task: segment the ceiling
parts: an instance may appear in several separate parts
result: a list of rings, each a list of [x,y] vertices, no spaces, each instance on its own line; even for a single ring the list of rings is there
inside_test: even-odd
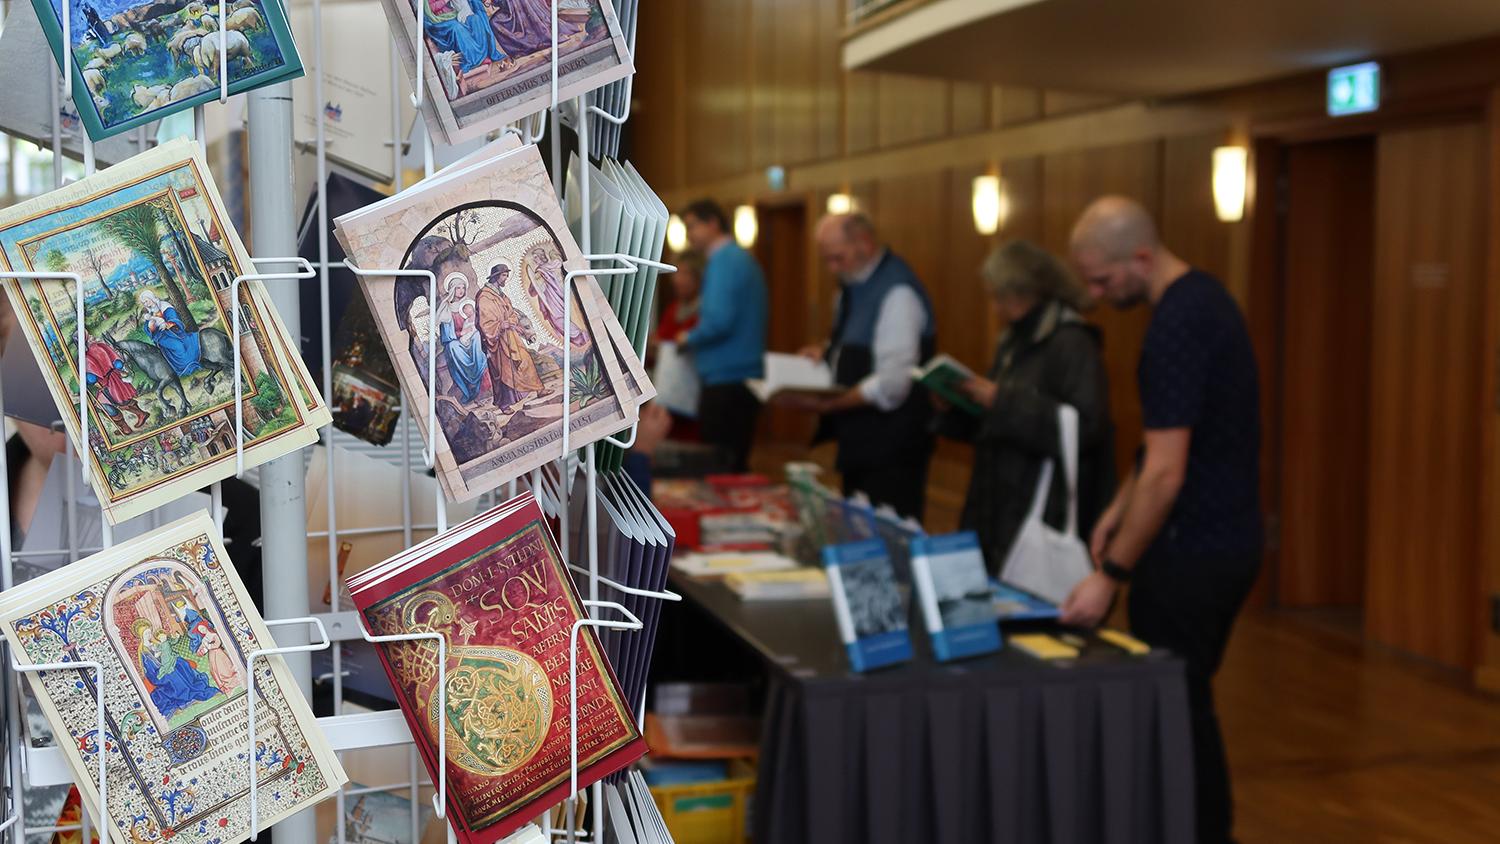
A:
[[[843,44],[845,67],[1078,91],[1143,96],[1164,96],[1212,90],[1365,59],[1480,38],[1500,31],[1500,0],[1121,0],[934,0],[859,30]]]

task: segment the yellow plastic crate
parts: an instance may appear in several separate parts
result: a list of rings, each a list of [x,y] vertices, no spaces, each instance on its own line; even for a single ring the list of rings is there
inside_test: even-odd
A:
[[[676,844],[747,844],[750,839],[750,805],[756,782],[756,769],[748,760],[732,760],[729,767],[730,779],[714,782],[650,787],[653,797]]]

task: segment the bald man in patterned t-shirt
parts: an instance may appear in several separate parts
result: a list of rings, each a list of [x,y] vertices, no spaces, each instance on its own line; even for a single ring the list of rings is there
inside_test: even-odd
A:
[[[1096,525],[1090,547],[1099,569],[1077,586],[1063,607],[1064,622],[1092,625],[1104,618],[1120,584],[1130,580],[1129,614],[1132,631],[1148,643],[1174,652],[1185,660],[1194,740],[1199,844],[1221,844],[1232,840],[1232,800],[1223,743],[1214,709],[1211,681],[1222,659],[1235,618],[1257,576],[1261,553],[1259,498],[1259,409],[1257,368],[1246,324],[1235,302],[1217,279],[1186,264],[1161,243],[1153,217],[1139,204],[1123,197],[1104,197],[1089,207],[1074,228],[1071,245],[1073,262],[1094,296],[1122,309],[1145,304],[1153,310],[1137,370],[1145,440],[1136,466]]]

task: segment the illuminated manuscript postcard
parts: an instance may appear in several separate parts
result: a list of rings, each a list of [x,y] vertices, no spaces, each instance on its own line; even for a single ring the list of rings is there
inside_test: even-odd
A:
[[[508,835],[569,794],[571,758],[570,632],[586,614],[537,501],[528,493],[368,571],[350,585],[353,600],[372,634],[441,633],[448,645],[441,664],[435,643],[423,640],[379,645],[380,657],[435,782],[440,728],[445,736],[449,815],[459,839],[467,844],[489,844]],[[626,766],[645,753],[645,745],[593,628],[585,626],[577,634],[577,728],[580,789]],[[440,706],[439,689],[446,690],[446,708]]]
[[[245,467],[251,467],[316,441],[317,429],[330,418],[260,282],[239,284],[240,326],[234,341],[231,308],[235,277],[255,271],[227,216],[195,142],[170,142],[42,197],[0,211],[0,263],[6,271],[77,273],[83,286],[83,348],[80,356],[77,289],[71,279],[4,279],[5,289],[78,453],[86,455],[92,484],[112,525],[235,474],[236,423],[244,430]],[[79,379],[85,387],[88,440],[84,443],[79,408]],[[235,379],[243,385],[238,415],[235,404]]]
[[[25,675],[59,741],[88,807],[98,804],[98,744],[107,760],[109,840],[122,844],[146,841],[235,844],[250,834],[249,781],[252,753],[257,781],[258,823],[262,829],[335,793],[346,777],[281,656],[261,656],[250,665],[250,654],[276,644],[249,599],[207,513],[200,513],[0,594],[0,626],[20,665],[95,662],[103,666],[106,734],[98,735],[95,696],[99,678],[92,668],[65,669]],[[256,694],[255,743],[248,736],[248,697]]]

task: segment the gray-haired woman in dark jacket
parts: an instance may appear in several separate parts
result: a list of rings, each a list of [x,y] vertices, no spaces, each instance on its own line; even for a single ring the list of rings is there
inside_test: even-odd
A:
[[[1115,476],[1107,381],[1098,329],[1084,321],[1079,314],[1087,295],[1055,257],[1033,243],[1018,240],[1001,245],[987,259],[979,272],[995,310],[1008,327],[1001,337],[987,378],[972,378],[962,388],[984,411],[979,417],[958,408],[945,408],[938,421],[940,434],[974,443],[973,471],[961,520],[962,528],[977,531],[991,574],[998,572],[1030,507],[1044,459],[1057,459],[1044,519],[1059,530],[1066,524],[1066,488],[1061,465],[1057,408],[1061,402],[1073,406],[1079,414],[1079,530],[1086,543],[1092,525],[1113,494]]]

